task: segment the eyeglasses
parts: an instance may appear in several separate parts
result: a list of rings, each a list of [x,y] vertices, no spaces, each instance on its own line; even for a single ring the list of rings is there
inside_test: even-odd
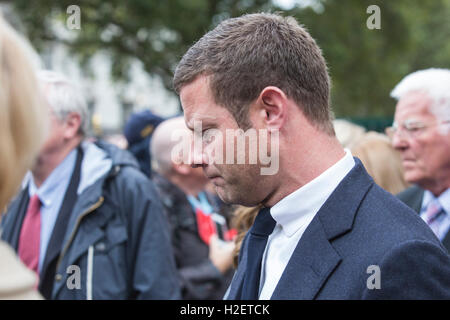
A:
[[[431,124],[426,124],[422,122],[410,119],[411,120],[406,120],[399,126],[395,121],[392,126],[385,129],[385,131],[389,138],[391,139],[397,134],[403,133],[403,137],[408,138],[412,138],[416,137],[425,129],[431,127],[436,126],[447,123],[450,123],[450,120],[441,121]]]

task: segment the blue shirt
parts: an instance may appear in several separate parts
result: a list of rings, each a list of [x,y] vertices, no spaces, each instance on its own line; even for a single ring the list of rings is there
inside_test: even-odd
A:
[[[437,222],[439,223],[439,227],[437,237],[442,241],[448,232],[450,228],[450,188],[441,193],[437,199],[445,212],[444,214],[440,214],[437,218]],[[423,220],[426,221],[426,211],[429,203],[436,198],[429,190],[425,190],[420,215]]]
[[[32,174],[31,177],[28,188],[30,199],[36,192],[41,202],[41,236],[40,241],[39,270],[42,270],[42,266],[50,238],[67,189],[75,166],[77,153],[77,149],[73,149],[69,154],[51,173],[39,188],[36,187]]]

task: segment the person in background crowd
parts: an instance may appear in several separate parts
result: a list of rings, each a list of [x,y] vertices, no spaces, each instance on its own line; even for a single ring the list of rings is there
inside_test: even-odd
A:
[[[387,130],[392,140],[393,147],[400,152],[406,181],[415,185],[398,195],[399,198],[418,213],[422,219],[426,222],[448,250],[450,250],[450,115],[450,69],[431,69],[415,72],[405,77],[391,92],[391,96],[398,100],[396,107],[393,126]]]
[[[34,55],[29,46],[3,19],[0,14],[0,72],[0,205],[0,215],[4,210],[7,204],[18,188],[26,172],[31,166],[45,136],[45,129],[47,122],[45,105],[39,90],[35,72],[30,55]],[[8,244],[0,240],[0,299],[38,299],[42,298],[36,289],[37,279],[36,275],[25,267]]]
[[[39,276],[39,290],[46,299],[164,299],[179,298],[179,290],[166,218],[153,183],[140,172],[138,164],[129,153],[109,144],[98,142],[92,143],[85,140],[88,125],[86,104],[81,94],[73,84],[60,74],[50,71],[40,71],[39,78],[47,104],[46,114],[50,116],[50,133],[39,152],[37,160],[23,183],[20,193],[8,208],[4,223],[2,239],[8,242],[18,253],[22,261]]]
[[[159,125],[155,131],[151,142],[152,166],[156,173],[153,178],[160,192],[161,198],[171,222],[173,247],[175,252],[176,262],[179,271],[182,290],[183,299],[222,299],[233,275],[232,266],[232,251],[234,246],[228,225],[226,213],[220,212],[206,192],[205,188],[208,181],[200,168],[193,168],[189,165],[182,162],[183,155],[176,152],[178,143],[176,135],[172,140],[172,134],[179,134],[178,138],[186,139],[190,134],[186,127],[183,117],[178,117],[167,120]]]
[[[111,135],[106,135],[101,138],[103,140],[118,147],[119,148],[125,150],[128,148],[128,143],[124,135],[120,134],[113,134]],[[97,139],[95,139],[91,142],[93,142]]]
[[[187,127],[202,141],[191,147],[190,163],[195,167],[201,167],[214,184],[218,194],[224,202],[252,206],[263,204],[251,228],[243,240],[238,267],[225,299],[446,299],[450,299],[450,257],[425,223],[408,207],[373,182],[360,161],[342,148],[334,133],[329,98],[330,82],[325,61],[314,39],[291,17],[286,18],[277,14],[261,13],[226,19],[213,30],[207,33],[186,52],[175,70],[174,89],[179,94]],[[260,147],[266,146],[278,170],[268,172],[264,157],[253,163],[238,163],[238,153],[243,152],[248,155],[251,148],[227,150],[222,137],[251,129],[259,133]],[[375,264],[381,270],[380,283],[373,283],[368,273]],[[225,155],[207,150],[226,150]],[[220,161],[219,155],[227,159],[226,163]]]
[[[349,148],[353,156],[359,158],[367,171],[377,184],[390,193],[396,194],[402,191],[408,186],[403,177],[403,170],[398,152],[394,150],[388,137],[380,133],[372,131],[367,132],[364,128],[351,122],[346,120],[338,119],[333,122],[337,138],[341,143],[344,148]]]
[[[156,115],[149,110],[145,110],[140,112],[134,113],[130,116],[124,127],[124,135],[128,143],[128,151],[130,151],[137,160],[142,171],[147,177],[151,178],[151,156],[149,146],[154,129],[161,123],[164,119]]]

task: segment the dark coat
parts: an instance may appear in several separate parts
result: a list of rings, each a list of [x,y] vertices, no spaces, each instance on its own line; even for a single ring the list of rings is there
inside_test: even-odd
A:
[[[183,299],[199,299],[203,300],[210,299],[222,299],[233,275],[232,269],[224,275],[215,267],[209,258],[209,247],[200,237],[198,231],[196,217],[195,213],[184,192],[166,179],[157,174],[153,174],[153,179],[160,193],[162,202],[168,215],[172,231],[172,242],[176,263],[179,273]],[[215,208],[217,213],[221,214],[226,217],[226,213],[222,212],[218,208],[214,206],[213,199],[209,199],[211,204]]]
[[[67,229],[61,240],[61,252],[57,260],[56,272],[51,299],[87,299],[87,291],[92,292],[92,299],[178,299],[180,295],[167,221],[153,183],[142,174],[134,158],[127,152],[110,145],[99,142],[96,146],[91,145],[90,148],[100,148],[103,152],[104,156],[111,160],[112,166],[108,172],[85,189],[78,197],[71,214]],[[21,192],[8,209],[5,219],[2,238],[9,243],[17,250],[19,232],[24,213],[20,207],[27,195],[26,189]],[[68,283],[77,284],[73,277],[75,273],[73,266],[80,268],[80,288],[71,289]],[[83,166],[102,159],[95,158],[83,160]],[[82,169],[82,174],[86,175],[91,174]]]
[[[415,185],[405,190],[397,195],[398,198],[407,205],[419,214],[421,210],[424,193],[424,189],[420,188],[419,186]],[[444,237],[442,241],[445,248],[450,252],[450,230]]]
[[[425,223],[409,208],[393,196],[376,185],[367,173],[359,160],[355,158],[356,165],[341,182],[321,208],[305,231],[290,259],[273,294],[271,299],[450,299],[450,258],[445,249]],[[247,261],[248,242],[246,237],[243,244],[239,265],[229,290],[228,299],[239,298]],[[375,271],[372,266],[378,266],[380,271],[380,289],[373,288]]]

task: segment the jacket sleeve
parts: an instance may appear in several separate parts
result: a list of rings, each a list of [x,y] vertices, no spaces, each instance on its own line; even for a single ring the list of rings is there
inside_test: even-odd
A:
[[[214,265],[208,256],[208,250],[205,251],[206,244],[198,237],[196,227],[190,225],[183,229],[177,220],[180,217],[170,207],[165,207],[167,217],[171,220],[172,247],[175,255],[175,261],[178,268],[180,285],[183,299],[192,299],[205,300],[215,298],[226,280],[224,276]],[[196,262],[185,264],[186,255],[188,255]],[[185,224],[187,219],[183,220]]]
[[[132,293],[131,298],[144,299],[180,299],[180,293],[179,282],[170,239],[168,221],[163,211],[162,206],[153,183],[141,173],[134,170],[124,170],[123,176],[126,180],[121,185],[124,192],[118,192],[122,197],[123,211],[128,215],[129,243],[127,256],[129,268],[132,272],[131,279]]]
[[[380,275],[379,288],[366,289],[363,295],[363,299],[381,299],[385,300],[396,299],[450,299],[450,258],[443,248],[428,241],[414,240],[403,242],[385,254],[379,266]]]

